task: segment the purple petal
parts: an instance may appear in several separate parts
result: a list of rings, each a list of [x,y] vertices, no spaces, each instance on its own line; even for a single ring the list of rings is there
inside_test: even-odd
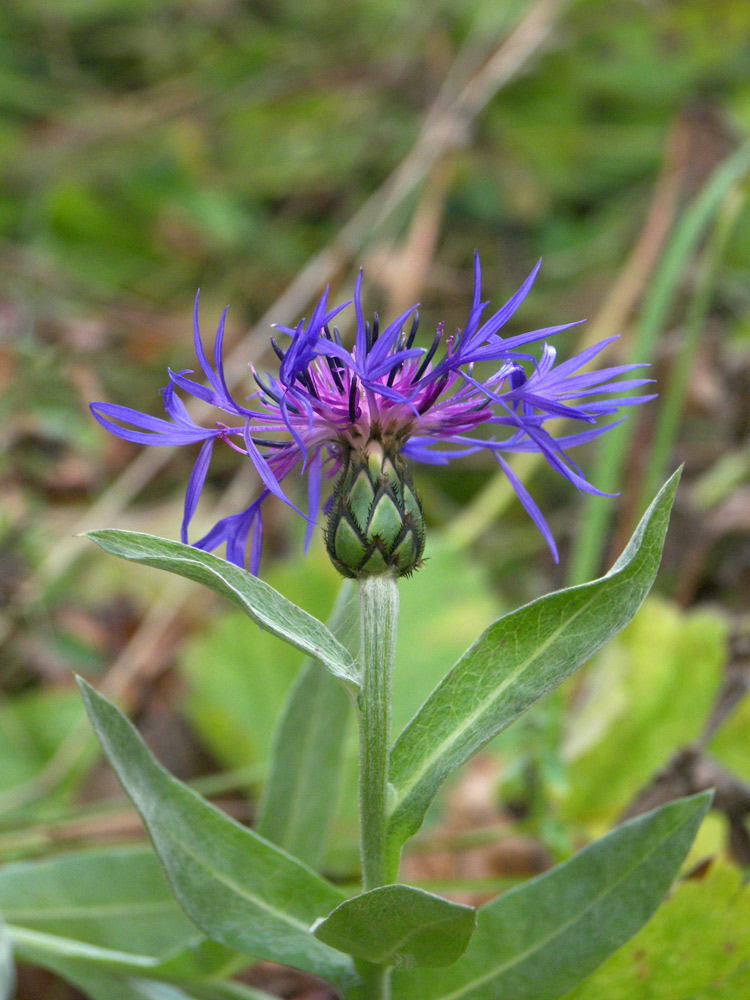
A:
[[[485,443],[480,441],[473,442],[469,447],[459,448],[455,450],[442,450],[433,446],[437,443],[426,438],[413,437],[407,441],[402,450],[405,456],[424,464],[439,465],[447,465],[455,458],[474,454],[482,449]],[[451,437],[440,438],[444,442],[450,442]]]
[[[211,405],[219,407],[223,409],[222,401],[214,390],[200,384],[191,379],[186,378],[184,372],[174,372],[168,368],[169,379],[191,395]]]
[[[259,505],[256,515],[253,530],[251,548],[251,557],[250,570],[253,575],[257,576],[259,572],[263,540],[263,522],[262,511]]]
[[[596,356],[607,347],[619,339],[619,335],[613,335],[588,347],[588,348],[559,365],[557,371],[565,375],[572,371],[582,367]]]
[[[523,391],[516,393],[508,393],[506,399],[524,402],[551,415],[573,419],[588,420],[594,419],[586,411],[580,408],[572,407],[557,401],[551,397],[538,395],[530,391]]]
[[[520,288],[480,329],[471,339],[471,343],[480,338],[485,339],[494,334],[512,317],[527,296],[535,280],[542,263],[540,259]],[[468,342],[466,348],[471,347]]]
[[[568,323],[536,330],[505,339],[498,337],[492,340],[485,346],[477,346],[477,349],[470,352],[465,359],[476,361],[502,359],[514,360],[514,355],[510,353],[520,346],[549,337],[579,325],[585,321],[579,320]]]
[[[196,510],[209,468],[213,448],[216,438],[205,441],[201,448],[197,459],[192,470],[187,489],[184,508],[184,514],[181,529],[181,539],[184,544],[188,544],[188,532],[189,524]]]
[[[364,365],[367,352],[366,335],[364,318],[361,300],[361,290],[363,278],[363,271],[360,269],[356,282],[354,299],[356,318],[355,352],[357,361],[360,365]]]
[[[250,432],[250,421],[245,426],[243,435],[246,448],[251,459],[261,479],[268,491],[304,517],[305,516],[286,496],[268,463],[259,450],[252,439]]]
[[[562,448],[575,447],[586,443],[604,434],[623,423],[626,418],[576,434],[566,435],[555,439],[558,446]],[[509,453],[521,453],[540,452],[537,443],[527,438],[519,438],[519,440],[510,439],[497,444],[497,450]]]
[[[203,346],[199,326],[199,305],[200,289],[196,296],[194,311],[194,343],[196,354],[202,369],[205,375],[217,393],[221,395],[222,387],[220,382],[210,365],[207,358]]]
[[[304,547],[304,553],[307,555],[318,519],[320,509],[322,474],[322,451],[318,448],[308,467],[308,522],[306,528]]]
[[[551,551],[555,562],[559,562],[558,550],[550,529],[540,509],[522,482],[502,456],[496,453],[495,457],[503,469],[521,503],[543,536]]]
[[[100,402],[90,404],[91,411],[97,421],[106,429],[123,439],[138,443],[161,446],[171,446],[194,442],[217,436],[220,432],[212,429],[208,430],[195,425],[192,429],[179,426],[162,418],[157,418],[125,406]],[[128,422],[141,429],[136,431],[113,422],[108,418]]]
[[[370,367],[381,363],[390,349],[397,341],[409,316],[420,306],[418,302],[403,312],[394,322],[381,332],[367,359],[366,371],[371,377],[375,377]],[[422,349],[417,349],[417,354],[423,354]]]
[[[465,326],[463,336],[465,341],[469,342],[473,336],[481,320],[482,314],[489,302],[481,303],[481,286],[482,278],[480,257],[478,251],[475,250],[474,257],[474,290],[472,306],[470,312],[469,317]]]
[[[253,523],[258,521],[259,509],[257,503],[252,505],[248,514],[237,519],[227,526],[226,541],[226,559],[244,569],[248,538]]]

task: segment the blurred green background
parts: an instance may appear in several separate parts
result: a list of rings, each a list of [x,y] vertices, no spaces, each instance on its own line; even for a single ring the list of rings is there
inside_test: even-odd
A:
[[[558,568],[504,481],[482,457],[416,475],[430,526],[427,567],[406,583],[395,725],[402,725],[477,632],[499,613],[564,583],[589,579],[608,567],[657,485],[682,461],[687,466],[656,591],[632,626],[571,684],[527,715],[447,792],[406,862],[410,880],[475,900],[566,855],[624,815],[712,783],[722,788],[690,862],[715,859],[704,881],[688,880],[645,932],[574,996],[703,1000],[740,997],[748,986],[750,943],[737,870],[750,865],[750,450],[750,8],[745,0],[402,1],[164,0],[7,0],[0,8],[0,622],[0,860],[11,861],[133,839],[139,828],[88,736],[71,675],[84,672],[129,709],[167,767],[216,795],[238,818],[252,820],[276,713],[300,665],[294,655],[214,600],[147,570],[125,569],[74,536],[85,528],[118,526],[177,537],[185,483],[195,454],[137,448],[105,434],[89,416],[88,401],[101,398],[156,413],[167,367],[192,367],[191,314],[197,287],[208,341],[226,304],[232,375],[251,392],[247,364],[270,365],[270,323],[299,320],[326,283],[343,299],[363,266],[368,307],[390,317],[419,299],[426,339],[438,320],[461,327],[471,299],[473,249],[481,253],[486,291],[499,306],[543,256],[542,272],[509,332],[589,318],[557,340],[563,358],[595,339],[621,334],[608,359],[651,361],[661,397],[577,457],[596,485],[620,493],[616,501],[586,499],[533,460],[515,465],[549,518],[563,555]],[[338,584],[319,546],[303,561],[300,529],[286,508],[268,503],[263,577],[318,616],[327,616]],[[259,483],[228,449],[217,453],[195,530],[248,503]],[[350,774],[333,827],[327,871],[345,882],[355,880],[356,815]],[[59,982],[24,971],[18,997],[68,998]],[[698,915],[713,913],[709,935]]]

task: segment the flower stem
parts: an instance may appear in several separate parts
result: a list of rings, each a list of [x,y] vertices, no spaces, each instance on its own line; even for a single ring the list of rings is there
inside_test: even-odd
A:
[[[358,700],[360,727],[360,832],[364,892],[388,883],[386,837],[387,814],[388,766],[390,742],[392,685],[399,603],[397,579],[393,573],[362,577],[359,582],[361,635],[361,654],[363,670],[362,687]],[[363,975],[366,1000],[390,1000],[390,968],[368,964]]]
[[[361,578],[359,582],[361,635],[361,652],[363,668],[362,689],[358,700],[360,723],[360,809],[363,885],[365,891],[386,884],[386,836],[388,765],[390,739],[392,687],[399,600],[396,576],[389,573]]]

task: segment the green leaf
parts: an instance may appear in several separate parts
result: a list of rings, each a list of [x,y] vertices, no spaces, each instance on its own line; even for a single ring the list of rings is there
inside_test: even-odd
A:
[[[203,938],[193,922],[180,909],[153,851],[144,847],[128,847],[85,852],[43,860],[10,864],[0,870],[0,912],[8,924],[34,931],[76,940],[97,947],[161,958]]]
[[[168,774],[152,757],[131,722],[81,678],[79,684],[96,733],[123,786],[139,810],[179,902],[206,934],[228,947],[310,971],[341,985],[354,975],[351,962],[313,937],[309,925],[341,902],[340,892],[305,866],[247,828],[241,826]]]
[[[609,825],[623,808],[678,749],[692,742],[702,731],[721,684],[726,656],[727,623],[724,614],[708,608],[686,612],[672,602],[650,595],[634,620],[588,667],[583,687],[567,726],[570,735],[563,751],[569,766],[565,806],[566,814],[588,823],[599,822],[600,826]],[[685,684],[685,665],[690,664],[690,684]]]
[[[672,1000],[732,1000],[750,995],[750,889],[739,870],[726,864],[714,863],[707,875],[681,883],[647,926],[630,942],[613,956],[570,996],[569,1000],[652,1000],[663,997]]]
[[[408,976],[396,972],[393,984],[393,1000],[545,1000],[563,996],[633,935],[650,918],[675,877],[710,803],[710,792],[671,803],[626,824],[592,844],[561,866],[499,897],[478,911],[477,929],[465,954],[455,965],[438,973],[420,970]]]
[[[406,725],[462,652],[484,626],[504,610],[498,603],[483,568],[466,553],[449,549],[432,535],[427,544],[425,565],[412,578],[403,578],[399,584],[401,610],[398,630],[392,710],[393,730],[397,733]],[[356,726],[350,726],[345,753],[345,760],[337,809],[331,832],[332,845],[343,849],[351,860],[346,862],[341,873],[350,873],[358,855],[359,821],[358,807],[359,745]]]
[[[457,904],[423,890],[404,885],[387,885],[369,891],[344,902],[312,928],[315,936],[335,948],[377,964],[399,967],[406,970],[421,966],[435,967],[451,965],[463,954],[469,942],[476,923],[476,911],[470,907]]]
[[[0,871],[0,912],[5,916],[15,949],[34,947],[70,958],[86,957],[132,970],[161,970],[165,977],[214,975],[237,964],[237,953],[205,937],[179,907],[155,853],[148,847],[126,847],[95,851],[9,865]]]
[[[721,725],[710,741],[707,748],[709,752],[746,781],[750,781],[750,741],[747,736],[750,731],[750,698],[745,696]]]
[[[6,929],[4,923],[0,919],[0,1000],[12,1000],[15,988],[15,973],[11,943]]]
[[[180,987],[190,983],[189,997],[202,996],[198,989],[205,983],[195,979],[189,970],[179,970],[171,960],[162,961],[147,956],[101,948],[71,939],[10,926],[9,935],[17,955],[24,961],[47,968],[85,989],[97,998],[100,994],[110,1000],[110,995],[105,991],[105,987],[125,996],[151,996],[151,980],[170,981]],[[164,985],[164,996],[184,996],[182,989],[173,988],[170,993]],[[257,999],[266,995],[252,992],[247,995]],[[210,990],[210,996],[220,997],[225,994]],[[217,980],[211,980],[211,985],[222,986]]]
[[[233,608],[211,617],[206,629],[190,637],[179,654],[179,666],[186,690],[180,708],[214,757],[231,769],[253,766],[259,776],[265,772],[269,759],[275,724],[299,673],[301,656],[295,648],[281,643],[272,635],[252,627],[242,613]],[[336,688],[344,689],[342,684],[315,661]]]
[[[15,949],[21,959],[50,967],[39,956],[93,963],[135,973],[174,978],[213,975],[238,966],[237,953],[206,938],[178,905],[156,856],[149,847],[132,847],[91,851],[39,861],[11,864],[0,870],[0,911],[4,914]]]
[[[312,867],[317,867],[324,849],[328,827],[335,805],[350,706],[350,701],[345,691],[316,661],[310,660],[303,668],[289,696],[275,732],[270,768],[257,824],[257,832]],[[347,581],[342,586],[329,625],[336,636],[348,634],[358,610],[351,583]]]
[[[558,685],[631,620],[652,585],[658,567],[669,516],[680,473],[675,473],[650,506],[621,557],[606,576],[593,582],[546,596],[494,622],[464,655],[401,734],[392,751],[389,778],[395,789],[390,824],[391,849],[397,849],[421,824],[429,804],[443,780],[549,690]]]
[[[179,665],[186,682],[186,693],[181,708],[215,757],[230,768],[246,768],[248,764],[257,765],[258,773],[266,773],[277,721],[301,670],[301,658],[298,650],[265,631],[249,627],[244,614],[232,606],[214,615],[206,628],[190,638],[179,655]],[[264,580],[288,598],[322,620],[329,616],[341,586],[341,576],[333,569],[320,539],[303,562],[269,568]],[[352,652],[352,646],[337,634],[339,640]],[[214,669],[220,660],[221,670]]]
[[[142,533],[109,529],[89,532],[86,536],[111,553],[133,561],[172,572],[206,586],[236,604],[258,625],[320,662],[337,677],[356,690],[360,686],[357,668],[350,654],[322,623],[289,601],[262,580],[214,555],[175,541],[158,538]]]
[[[81,717],[83,709],[75,692],[55,690],[26,691],[12,697],[3,697],[0,707],[0,790],[4,791],[14,786],[34,779],[54,754]]]
[[[76,986],[93,1000],[269,1000],[268,995],[237,983],[214,980],[192,981],[170,983],[150,977],[158,971],[158,967],[151,968],[146,957],[139,966],[135,956],[122,956],[122,961],[118,961],[118,953],[94,948],[72,941],[33,932],[12,931],[16,951],[21,959],[47,969]]]

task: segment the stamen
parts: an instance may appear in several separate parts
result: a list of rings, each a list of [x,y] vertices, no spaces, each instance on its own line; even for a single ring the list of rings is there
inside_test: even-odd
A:
[[[371,326],[369,321],[365,321],[365,329],[366,351],[367,355],[371,351],[373,343],[372,336],[372,331]]]
[[[254,379],[265,395],[278,404],[281,405],[282,399],[281,395],[277,393],[268,386],[265,385],[255,371],[253,370],[252,374]],[[299,414],[299,409],[287,400],[286,405],[290,411],[296,414]]]
[[[355,423],[359,415],[356,411],[356,403],[357,381],[356,376],[352,376],[349,397],[349,417],[351,422]]]
[[[297,378],[307,390],[315,399],[320,399],[310,374],[308,371],[298,373]]]
[[[325,359],[331,372],[334,381],[339,392],[344,393],[344,386],[339,373],[338,360],[329,356],[325,356]]]
[[[341,359],[325,355],[324,356],[339,391],[343,393],[344,389],[343,383],[338,373],[346,368]],[[327,323],[324,327],[324,331],[327,339],[332,342],[336,342],[341,346],[341,338],[336,328],[336,337],[332,334],[329,326]]]
[[[372,345],[376,344],[379,334],[379,317],[377,312],[374,313],[372,332]]]
[[[414,316],[411,328],[405,345],[407,350],[413,346],[414,340],[419,326],[420,318],[419,310],[416,310]]]
[[[282,449],[287,447],[291,442],[283,442],[260,438],[252,436],[251,439],[256,445],[276,449]]]
[[[444,331],[444,325],[442,322],[438,324],[437,332],[435,337],[433,343],[425,355],[418,369],[411,381],[412,385],[421,378],[430,362],[434,356],[438,347]]]
[[[444,375],[433,384],[422,403],[418,406],[418,413],[422,415],[433,405],[443,390],[448,380],[449,374]]]
[[[286,352],[280,347],[275,338],[271,337],[270,340],[271,345],[279,361],[283,362],[285,358]]]

